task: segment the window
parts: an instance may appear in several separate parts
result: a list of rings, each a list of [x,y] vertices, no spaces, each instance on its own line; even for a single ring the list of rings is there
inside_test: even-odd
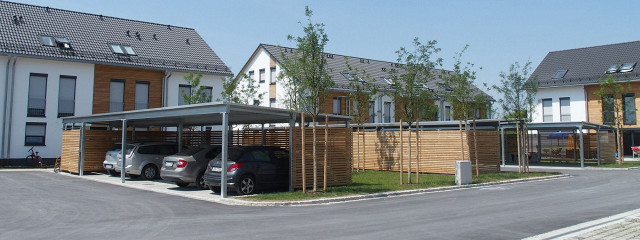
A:
[[[179,90],[178,105],[183,105],[190,104],[185,101],[185,95],[188,97],[192,96],[191,95],[191,87],[190,85],[186,85],[180,84],[179,86]]]
[[[39,36],[41,37],[42,45],[47,46],[55,46],[55,40],[50,36]]]
[[[636,117],[635,98],[635,94],[631,93],[627,94],[624,94],[623,96],[624,122],[622,123],[631,125],[636,124]]]
[[[634,63],[626,63],[621,65],[619,71],[620,72],[629,72],[633,71],[634,68],[636,64],[636,62],[632,62]]]
[[[276,107],[276,99],[274,98],[270,98],[270,100],[269,107],[274,108]]]
[[[270,84],[275,84],[276,82],[276,68],[271,68],[270,71]]]
[[[45,115],[46,98],[47,78],[47,74],[30,73],[29,85],[27,117],[44,117]]]
[[[206,102],[212,102],[212,89],[214,88],[206,86],[205,86],[203,90],[205,97]]]
[[[564,122],[571,121],[570,99],[571,98],[566,97],[565,98],[561,98],[559,99],[560,105],[560,114],[561,118],[560,121]]]
[[[40,37],[42,44],[42,45],[55,47],[55,46],[59,47],[63,49],[71,49],[70,41],[66,38],[62,37],[55,37],[51,36],[41,35]]]
[[[110,99],[109,112],[117,112],[124,111],[124,94],[125,82],[124,80],[112,79],[110,85]]]
[[[453,120],[451,118],[451,106],[445,106],[445,111],[444,113],[445,121],[449,121]]]
[[[125,45],[113,44],[109,44],[110,48],[111,49],[113,53],[127,55],[136,55],[136,54],[131,46]]]
[[[255,85],[253,83],[254,79],[254,71],[249,71],[248,87],[251,88]]]
[[[369,123],[375,123],[375,101],[370,101],[369,104]]]
[[[260,69],[259,72],[259,81],[260,83],[264,83],[265,81],[265,69]]]
[[[60,76],[59,88],[58,103],[58,117],[65,117],[74,115],[75,105],[75,100],[76,76]]]
[[[341,99],[337,97],[333,99],[333,114],[338,115],[342,114],[341,113]]]
[[[135,110],[144,109],[148,109],[149,107],[148,102],[149,104],[149,82],[139,81],[137,83],[136,81],[135,96]]]
[[[612,65],[604,72],[607,74],[615,73],[618,72],[619,66],[620,65],[615,64],[617,65]]]
[[[614,107],[613,103],[614,103],[613,95],[610,94],[608,95],[603,96],[602,103],[603,123],[604,124],[613,124],[614,122],[615,117]]]
[[[384,105],[383,116],[384,114],[384,122],[386,123],[390,123],[391,121],[391,102],[385,102]]]
[[[55,41],[57,46],[63,49],[71,49],[70,43],[68,39],[63,37],[54,37]]]
[[[559,79],[564,77],[568,71],[569,70],[560,70],[556,72],[553,78],[555,79]]]
[[[552,103],[552,99],[542,99],[542,104],[543,122],[552,122],[553,120]]]
[[[390,85],[393,85],[393,83],[391,79],[386,77],[383,77],[382,80],[386,83]]]
[[[26,123],[25,134],[25,146],[45,146],[46,124],[47,123],[28,123],[30,122]]]
[[[350,76],[352,75],[348,73],[342,73],[342,74],[346,79],[351,80],[353,77],[354,76]]]

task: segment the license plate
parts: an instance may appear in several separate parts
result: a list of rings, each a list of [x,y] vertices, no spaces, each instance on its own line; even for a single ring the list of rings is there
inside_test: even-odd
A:
[[[173,164],[175,163],[171,162],[165,162],[165,166],[168,167],[173,167]]]
[[[218,167],[211,167],[211,171],[216,172],[221,172],[222,169]]]
[[[113,169],[113,165],[111,164],[105,164],[104,168],[105,167],[107,169]]]

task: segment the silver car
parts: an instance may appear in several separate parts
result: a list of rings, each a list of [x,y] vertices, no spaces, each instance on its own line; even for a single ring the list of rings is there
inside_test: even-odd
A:
[[[185,187],[192,183],[196,183],[195,185],[200,189],[205,189],[209,188],[204,183],[203,175],[206,169],[206,166],[210,160],[214,159],[221,151],[221,146],[216,146],[202,145],[164,158],[161,170],[161,178],[165,180],[174,182],[181,187]]]
[[[151,143],[133,143],[127,147],[125,173],[134,178],[140,176],[145,179],[156,179],[160,176],[159,171],[162,161],[165,156],[172,155],[176,153],[178,149],[177,143],[167,142],[153,142]],[[118,154],[118,161],[117,168],[121,168],[122,164],[122,158],[121,154]]]
[[[117,167],[118,159],[118,155],[121,149],[121,144],[115,144],[106,152],[105,159],[103,162],[103,166],[108,173],[112,176],[120,175],[119,174],[121,169]]]

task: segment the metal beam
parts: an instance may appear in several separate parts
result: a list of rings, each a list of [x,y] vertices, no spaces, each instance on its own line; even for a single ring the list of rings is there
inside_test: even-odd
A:
[[[84,165],[85,159],[85,131],[86,123],[82,123],[81,125],[80,134],[80,139],[79,158],[79,163],[78,165],[79,169],[78,174],[79,172],[79,176],[83,176]]]
[[[180,123],[179,125],[178,123],[177,136],[178,148],[178,152],[182,152],[182,148],[183,144],[182,145],[183,127],[184,127],[182,123]]]
[[[221,151],[222,156],[221,171],[221,197],[226,199],[227,195],[227,167],[228,145],[228,130],[229,132],[228,123],[228,113],[226,112],[222,112],[222,148],[222,153]]]
[[[261,145],[264,146],[266,145],[266,133],[264,125],[264,124],[265,123],[261,124]]]
[[[289,185],[289,192],[293,192],[293,181],[292,177],[293,159],[293,137],[294,137],[293,133],[295,125],[296,119],[296,114],[291,113],[290,115],[289,128]]]
[[[583,134],[582,127],[579,128],[580,146],[580,156],[581,168],[584,168],[584,147]],[[575,153],[575,150],[574,151]]]
[[[505,163],[505,147],[504,132],[504,128],[501,128],[501,153],[502,165],[503,167],[506,166]]]
[[[121,154],[122,158],[121,173],[121,182],[123,183],[125,182],[125,178],[126,156],[127,142],[126,138],[127,136],[127,121],[126,119],[122,119],[122,126],[121,131],[122,135],[121,146]]]
[[[596,134],[597,142],[597,164],[599,165],[601,164],[600,147],[600,127],[598,127],[597,130]]]

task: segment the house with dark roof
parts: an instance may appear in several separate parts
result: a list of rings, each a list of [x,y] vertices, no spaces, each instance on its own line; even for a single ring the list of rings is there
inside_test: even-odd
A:
[[[606,116],[613,113],[611,107],[602,105],[603,99],[598,97],[595,93],[600,87],[598,80],[612,76],[619,80],[630,80],[630,88],[624,95],[623,107],[624,111],[623,121],[625,126],[624,135],[625,154],[630,154],[630,146],[640,145],[640,126],[637,119],[636,106],[640,103],[636,97],[640,94],[640,71],[637,64],[640,60],[640,41],[629,42],[565,50],[549,52],[543,60],[534,71],[528,81],[537,81],[539,86],[536,110],[533,114],[533,122],[576,122],[581,121],[607,125],[610,118]]]
[[[0,1],[0,96],[2,100],[1,159],[23,158],[28,154],[27,150],[32,147],[44,158],[55,158],[61,151],[62,122],[61,117],[93,114],[180,105],[184,103],[181,91],[191,94],[191,88],[183,78],[188,73],[202,73],[201,86],[205,86],[213,100],[221,98],[222,78],[233,75],[231,71],[194,29],[79,12],[40,6]]]
[[[353,68],[367,73],[379,90],[378,94],[369,100],[368,123],[390,123],[395,122],[395,104],[393,98],[386,93],[393,91],[390,72],[395,71],[402,73],[401,65],[397,63],[330,53],[325,53],[328,66],[330,70],[329,74],[335,85],[329,89],[328,96],[321,110],[324,113],[340,115],[347,115],[351,110],[353,103],[348,97],[348,93],[353,91],[349,85],[350,74],[344,72],[348,69],[347,62]],[[294,49],[290,48],[266,44],[260,44],[242,68],[236,78],[236,84],[250,84],[241,78],[243,74],[247,75],[259,93],[264,93],[264,98],[259,101],[262,106],[281,108],[286,108],[284,101],[286,97],[284,86],[277,81],[277,75],[284,70],[281,64],[284,60],[282,55],[293,56]],[[437,100],[433,103],[439,108],[438,113],[434,120],[445,121],[453,120],[452,115],[452,105],[442,100]],[[425,88],[432,90],[441,96],[447,89],[440,78],[435,81],[427,83]],[[488,115],[483,111],[478,111],[478,118],[484,118]],[[478,94],[486,94],[479,89],[475,88]],[[440,70],[436,70],[436,75],[440,75]]]

